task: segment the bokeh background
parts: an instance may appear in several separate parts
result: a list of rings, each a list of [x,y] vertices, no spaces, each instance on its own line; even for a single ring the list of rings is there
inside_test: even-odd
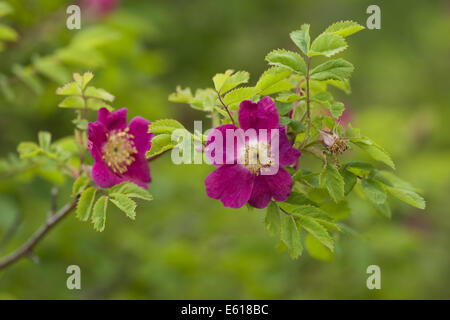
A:
[[[286,252],[276,251],[277,241],[265,232],[263,210],[230,210],[205,195],[204,178],[213,169],[206,165],[176,166],[167,154],[150,164],[153,180],[150,189],[155,201],[140,204],[136,221],[132,222],[116,209],[110,211],[105,232],[99,233],[70,215],[41,242],[35,251],[41,263],[24,259],[0,273],[0,298],[115,299],[348,299],[435,299],[450,298],[450,164],[450,87],[450,5],[449,1],[288,0],[262,0],[82,1],[82,27],[80,31],[67,29],[65,11],[70,2],[58,0],[9,0],[15,11],[1,20],[19,32],[19,39],[7,45],[0,54],[0,79],[13,82],[11,95],[0,94],[0,158],[15,153],[18,142],[26,140],[35,141],[38,130],[51,130],[54,140],[73,134],[73,112],[56,108],[60,99],[53,92],[70,72],[95,71],[94,85],[116,94],[115,107],[128,106],[130,117],[139,114],[151,120],[170,117],[178,119],[188,128],[204,116],[186,106],[169,103],[167,97],[178,84],[194,88],[211,86],[211,76],[228,68],[250,71],[252,84],[266,68],[265,55],[274,48],[295,49],[287,34],[304,23],[312,24],[312,36],[316,36],[328,25],[339,20],[351,19],[365,25],[368,5],[377,4],[381,7],[382,30],[364,30],[349,39],[350,48],[342,55],[356,66],[352,81],[353,94],[339,97],[351,111],[352,123],[388,150],[397,164],[397,174],[421,189],[428,203],[424,212],[392,200],[393,216],[389,221],[356,196],[350,198],[351,215],[346,222],[363,236],[339,235],[334,260],[327,262],[314,259],[305,252],[298,260],[291,260]],[[15,223],[15,235],[0,251],[1,256],[18,247],[47,217],[51,187],[60,186],[59,204],[63,205],[69,197],[71,182],[52,172],[0,176],[0,240]],[[91,44],[96,54],[75,56],[52,81],[40,76],[33,90],[13,78],[12,65],[30,66],[36,57],[50,55],[79,42]],[[67,265],[78,264],[82,271],[82,291],[66,289]],[[381,266],[382,290],[366,289],[366,268],[372,264]],[[301,161],[306,166],[313,160],[305,156]]]

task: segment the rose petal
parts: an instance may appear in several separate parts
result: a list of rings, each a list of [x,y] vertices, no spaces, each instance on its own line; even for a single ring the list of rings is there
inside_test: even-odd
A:
[[[93,180],[99,187],[104,188],[108,188],[114,185],[118,184],[122,182],[122,180],[111,171],[103,162],[104,161],[96,161],[93,166],[92,169],[92,176]]]
[[[266,207],[270,201],[272,197],[271,190],[269,186],[267,184],[265,178],[267,176],[259,175],[255,177],[255,180],[251,196],[249,200],[249,204],[256,208],[261,209]]]
[[[205,152],[212,164],[218,166],[226,164],[235,164],[237,156],[236,141],[238,139],[234,139],[235,141],[234,145],[228,146],[226,137],[227,133],[227,130],[235,130],[239,128],[231,124],[226,124],[220,126],[213,129],[208,136]],[[232,153],[234,146],[234,155],[235,156],[231,157]],[[221,138],[221,142],[215,139]]]
[[[129,124],[129,133],[134,136],[134,143],[136,148],[140,153],[144,153],[149,150],[150,150],[151,146],[151,140],[153,137],[153,133],[148,133],[148,127],[151,123],[151,122],[139,116],[132,119]]]
[[[205,179],[206,192],[209,197],[221,200],[224,206],[234,208],[239,208],[246,204],[250,197],[252,191],[254,178],[250,171],[239,165],[224,165],[211,172]]]
[[[277,174],[273,175],[260,175],[256,177],[254,182],[253,191],[249,200],[249,204],[257,208],[265,208],[273,197],[277,201],[285,201],[289,196],[292,190],[293,180],[289,173],[283,168],[279,168]]]
[[[146,189],[148,188],[148,183],[152,182],[151,181],[150,170],[145,154],[139,153],[134,155],[135,159],[133,163],[128,166],[127,170],[123,175],[124,180],[130,181]]]
[[[293,164],[297,161],[301,154],[301,152],[297,149],[293,147],[292,146],[286,134],[286,128],[283,126],[279,126],[279,162],[281,166],[287,166]]]
[[[266,96],[257,103],[255,103],[250,100],[246,100],[241,102],[239,112],[239,122],[242,129],[246,130],[250,128],[253,128],[257,130],[262,129],[273,129],[278,127],[279,121],[278,111],[277,110],[275,104],[271,98]]]
[[[97,122],[90,122],[88,125],[88,147],[91,154],[95,161],[102,161],[102,149],[103,145],[107,140],[107,130],[105,126],[100,122],[96,121]]]
[[[122,130],[126,128],[127,124],[127,110],[126,108],[122,108],[117,110],[113,112],[109,112],[106,108],[101,108],[98,112],[98,121],[104,124],[108,130],[108,131],[115,130]]]

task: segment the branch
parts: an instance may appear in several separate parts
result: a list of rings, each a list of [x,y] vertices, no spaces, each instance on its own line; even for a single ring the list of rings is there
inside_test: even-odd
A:
[[[234,119],[231,114],[228,108],[222,99],[220,94],[218,91],[218,98],[221,103],[226,111],[233,125],[235,125],[235,123]]]
[[[44,236],[75,207],[78,201],[79,197],[78,195],[73,201],[69,203],[61,209],[55,214],[51,216],[46,220],[45,224],[38,229],[20,248],[9,255],[0,260],[0,270],[14,263],[23,257],[27,256],[31,253],[33,249]]]

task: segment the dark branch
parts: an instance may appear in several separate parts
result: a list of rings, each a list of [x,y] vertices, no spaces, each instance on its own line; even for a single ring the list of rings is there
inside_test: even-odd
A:
[[[29,257],[33,249],[44,236],[76,206],[78,200],[77,196],[73,201],[69,203],[61,209],[56,213],[48,218],[43,226],[42,226],[29,238],[25,244],[17,250],[0,260],[0,270],[12,264],[17,261],[23,257]]]

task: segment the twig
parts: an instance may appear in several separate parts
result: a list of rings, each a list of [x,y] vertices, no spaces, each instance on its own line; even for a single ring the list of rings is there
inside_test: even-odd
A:
[[[233,125],[235,125],[235,122],[228,108],[222,99],[220,93],[218,93],[218,98],[221,103],[228,114],[229,117],[232,122]]]
[[[53,215],[46,220],[45,224],[38,229],[21,247],[9,255],[0,260],[0,270],[12,264],[17,261],[23,257],[28,256],[33,249],[46,234],[73,209],[74,209],[78,201],[78,195],[74,200],[67,204],[54,215]]]

